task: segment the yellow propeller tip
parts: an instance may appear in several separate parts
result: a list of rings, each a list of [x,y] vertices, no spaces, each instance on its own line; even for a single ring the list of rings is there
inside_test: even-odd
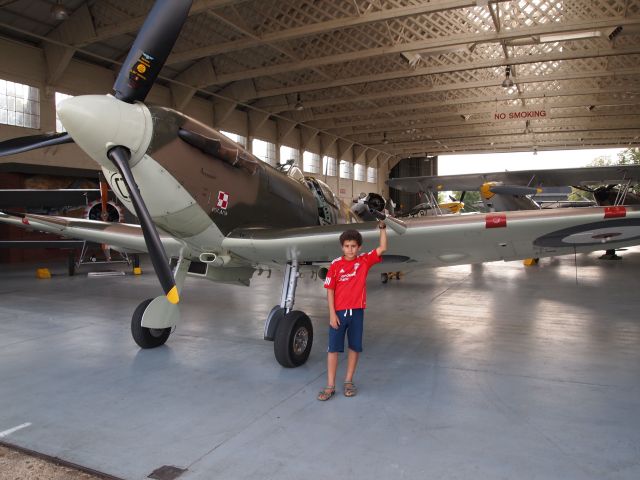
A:
[[[178,291],[176,286],[174,286],[166,295],[167,298],[170,303],[175,304],[179,303],[179,296]]]

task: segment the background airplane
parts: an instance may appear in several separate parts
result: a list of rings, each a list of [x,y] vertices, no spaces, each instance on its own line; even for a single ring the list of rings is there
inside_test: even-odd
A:
[[[290,368],[306,362],[314,339],[311,321],[304,312],[293,309],[299,272],[306,269],[323,275],[329,262],[339,253],[338,234],[355,224],[364,237],[364,248],[373,248],[378,237],[376,222],[364,221],[339,202],[327,185],[293,167],[286,173],[269,166],[213,129],[177,111],[143,103],[173,45],[190,8],[192,1],[160,0],[154,4],[119,73],[114,86],[114,95],[80,95],[60,103],[58,114],[68,133],[39,135],[1,142],[0,154],[6,155],[62,143],[74,142],[101,166],[104,176],[121,203],[140,218],[140,225],[28,214],[0,213],[0,222],[108,244],[125,252],[148,252],[165,295],[143,301],[133,313],[131,327],[133,338],[143,349],[163,345],[180,319],[178,301],[187,273],[218,282],[248,284],[255,270],[278,268],[285,272],[279,304],[272,308],[265,321],[265,339],[274,341],[274,352],[279,364]],[[613,247],[640,244],[640,207],[617,207],[529,211],[412,219],[403,224],[379,212],[384,206],[371,201],[368,206],[394,230],[389,234],[389,249],[384,258],[386,264],[416,263],[439,266],[595,251],[606,244]],[[172,271],[167,257],[178,258]]]
[[[413,193],[436,194],[442,191],[478,191],[485,206],[489,211],[505,211],[539,209],[540,205],[530,197],[543,192],[546,187],[563,187],[572,186],[593,193],[598,205],[640,204],[640,197],[628,191],[628,186],[640,183],[640,165],[620,165],[614,166],[512,171],[436,176],[405,177],[389,179],[386,183],[391,187],[401,191]],[[595,188],[589,186],[600,185]],[[620,184],[620,189],[616,188]]]

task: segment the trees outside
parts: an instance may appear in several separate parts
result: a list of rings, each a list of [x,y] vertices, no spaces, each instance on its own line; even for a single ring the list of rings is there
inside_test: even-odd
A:
[[[586,166],[601,166],[624,165],[640,164],[640,148],[636,147],[637,148],[629,148],[619,153],[617,159],[612,159],[607,156],[601,156],[596,158]]]
[[[640,148],[636,147],[637,148],[629,148],[618,154],[618,164],[623,165],[640,164]]]
[[[617,159],[612,159],[606,156],[597,157],[586,166],[603,166],[626,165],[631,165],[640,164],[640,148],[636,147],[632,147],[618,153]],[[577,200],[579,197],[592,196],[591,194],[578,190],[572,188],[572,193],[569,197],[570,200]],[[640,193],[640,185],[633,185],[630,190],[636,194]]]

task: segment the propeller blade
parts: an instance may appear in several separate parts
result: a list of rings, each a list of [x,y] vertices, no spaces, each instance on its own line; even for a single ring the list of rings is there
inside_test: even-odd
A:
[[[139,101],[143,102],[162,68],[176,41],[190,9],[193,0],[157,0],[146,19],[136,38],[120,71],[114,85],[115,97],[128,103]]]
[[[466,194],[466,190],[464,191],[462,191],[459,201],[461,203],[463,203],[464,198]]]
[[[73,143],[74,141],[66,131],[61,133],[51,133],[15,138],[1,142],[0,143],[0,157],[3,156],[11,155],[25,152],[39,148],[68,143]]]
[[[140,221],[145,241],[154,269],[167,298],[170,303],[177,304],[179,301],[179,296],[173,275],[169,266],[169,262],[161,242],[158,232],[145,204],[141,196],[129,165],[130,153],[125,147],[117,146],[108,151],[108,157],[114,164],[122,176],[128,189],[133,206]]]

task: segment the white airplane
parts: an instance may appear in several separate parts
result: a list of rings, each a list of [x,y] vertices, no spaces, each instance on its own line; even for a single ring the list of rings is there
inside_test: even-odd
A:
[[[125,252],[148,252],[165,294],[142,302],[133,313],[131,326],[133,338],[143,349],[163,345],[180,319],[178,302],[187,273],[220,282],[248,285],[256,269],[283,269],[285,273],[280,302],[271,309],[265,323],[264,338],[273,341],[277,362],[286,367],[300,366],[307,360],[313,341],[313,327],[306,313],[293,309],[298,273],[303,270],[316,271],[321,278],[328,264],[339,254],[338,235],[347,228],[357,228],[363,235],[365,248],[373,248],[379,236],[375,221],[363,221],[338,201],[326,184],[292,167],[287,174],[268,166],[218,132],[173,109],[146,105],[144,100],[174,44],[192,3],[188,0],[157,0],[135,41],[114,85],[114,95],[88,95],[71,98],[59,105],[59,116],[68,133],[19,138],[0,143],[0,156],[73,141],[97,163],[121,203],[139,217],[140,225],[28,214],[0,213],[0,222],[105,244]],[[374,210],[394,230],[389,233],[389,249],[383,263],[394,265],[410,262],[423,265],[440,266],[556,255],[640,244],[640,207],[605,207],[416,218],[402,223]],[[174,270],[170,269],[168,257],[178,257]]]

